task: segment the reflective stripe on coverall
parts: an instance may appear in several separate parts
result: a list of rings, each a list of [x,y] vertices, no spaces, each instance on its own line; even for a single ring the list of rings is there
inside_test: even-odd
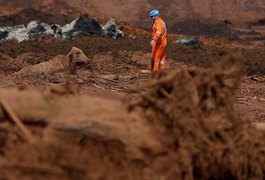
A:
[[[163,21],[161,17],[157,17],[155,20],[153,27],[152,38],[152,39],[154,42],[154,44],[152,50],[152,57],[151,68],[153,71],[157,71],[160,69],[165,69],[166,54],[167,38],[167,30],[165,22]]]

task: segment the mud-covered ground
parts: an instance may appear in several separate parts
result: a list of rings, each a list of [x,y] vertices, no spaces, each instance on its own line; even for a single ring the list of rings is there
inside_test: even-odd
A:
[[[47,96],[51,104],[57,103],[53,98],[58,98],[58,104],[61,102],[64,112],[70,112],[57,117],[64,120],[71,135],[67,136],[61,134],[54,136],[50,131],[50,121],[43,119],[31,122],[26,115],[24,123],[31,133],[42,140],[29,145],[21,142],[19,130],[8,122],[1,122],[0,142],[3,148],[0,148],[0,157],[3,161],[0,165],[0,172],[5,178],[9,179],[20,177],[26,178],[81,179],[120,179],[138,177],[145,179],[157,179],[156,173],[165,175],[166,179],[174,179],[175,175],[180,173],[175,163],[184,169],[188,169],[175,155],[182,152],[175,150],[179,146],[176,141],[173,148],[171,139],[179,134],[173,129],[163,132],[163,125],[168,128],[173,124],[162,122],[143,121],[133,114],[127,114],[125,107],[117,103],[136,100],[140,95],[129,92],[136,87],[150,83],[154,79],[154,75],[145,74],[140,71],[150,69],[150,54],[149,37],[139,36],[132,38],[128,37],[116,40],[93,36],[95,37],[82,37],[72,41],[67,41],[46,37],[31,40],[19,44],[15,42],[0,43],[0,88],[13,88],[26,89],[30,87],[40,89],[44,88],[60,96],[53,97]],[[196,99],[188,100],[194,89],[189,89],[189,82],[192,88],[197,87],[202,92],[211,90],[200,89],[202,87],[209,88],[219,83],[218,76],[223,73],[219,69],[215,78],[215,70],[209,72],[209,78],[201,70],[189,72],[195,77],[188,76],[196,85],[189,81],[185,82],[185,67],[208,67],[234,53],[242,54],[242,71],[240,87],[237,91],[234,107],[239,118],[248,123],[265,123],[265,47],[219,39],[211,39],[199,38],[201,43],[194,46],[178,46],[175,41],[179,36],[170,36],[169,40],[167,69],[184,69],[176,75],[175,89],[187,91],[173,96],[165,101],[161,100],[162,104],[171,108],[170,100],[180,106],[178,117],[186,117],[180,113],[187,113],[189,123],[197,129],[197,125],[191,124],[200,112],[193,114],[186,111]],[[37,75],[18,76],[13,74],[23,68],[49,60],[58,55],[66,55],[73,46],[80,48],[88,57],[90,61],[78,64],[76,73],[71,75],[67,72],[45,73]],[[110,126],[116,130],[102,137],[95,136],[83,130],[80,135],[73,135],[76,127],[70,127],[72,123],[79,122],[84,123],[86,117],[79,114],[69,122],[65,119],[70,118],[71,112],[78,113],[79,111],[91,116],[92,126],[92,131],[98,135],[101,127]],[[230,114],[231,109],[227,108],[230,104],[229,94],[219,87],[221,94],[212,97],[220,107],[225,106],[225,117]],[[71,101],[67,95],[56,88],[70,84],[71,93],[76,93],[78,97],[86,96],[87,100]],[[203,152],[204,147],[224,147],[216,145],[211,146],[202,139],[198,138],[195,142],[184,146],[196,154],[192,145],[200,145],[198,152]],[[207,168],[200,157],[204,156],[210,159],[206,161],[212,168],[212,158],[210,153],[195,155],[202,164],[194,163],[194,166],[199,168],[201,172]],[[219,130],[229,131],[233,134],[238,131],[244,134],[244,128],[239,130],[236,126],[215,126],[211,124],[207,128]],[[224,155],[227,161],[220,161],[222,165],[232,166],[239,159],[232,155],[239,150],[224,150],[224,152],[232,152],[231,157]],[[240,152],[245,158],[245,140],[239,139],[231,135],[234,139],[232,141],[239,144]],[[143,109],[147,109],[146,116],[150,116],[148,108],[156,110],[152,105],[153,98],[143,96],[151,104],[144,105],[146,101],[142,101]],[[252,133],[253,137],[257,137],[257,144],[253,141],[253,148],[259,147],[259,140],[261,136],[256,135],[251,129],[246,136]],[[183,134],[183,142],[187,142],[185,138],[192,141],[189,128],[187,125],[187,135]],[[228,84],[233,84],[234,77],[227,76],[224,81]],[[33,93],[29,104],[38,100],[39,96]],[[18,100],[14,106],[24,109],[23,102]],[[158,86],[150,86],[154,94],[160,91]],[[202,117],[208,118],[207,111],[202,107]],[[218,119],[219,107],[212,106],[217,109],[217,114],[208,115]],[[15,93],[8,103],[11,104],[19,93]],[[202,99],[208,107],[207,100],[202,94],[198,94]],[[209,137],[213,143],[219,142],[218,135],[214,135],[216,141]],[[194,176],[202,177],[206,174],[195,172]],[[30,117],[41,112],[32,110]],[[227,148],[234,147],[229,140]],[[223,179],[234,176],[228,173]],[[178,98],[185,103],[182,108]],[[181,128],[183,121],[174,128]],[[15,147],[19,147],[20,153],[16,153]],[[262,177],[257,172],[253,177]],[[63,104],[68,100],[74,104]],[[157,144],[161,140],[163,149]],[[24,156],[28,152],[33,154],[30,156]],[[122,119],[126,120],[125,124],[121,124]],[[157,168],[161,172],[152,172]],[[75,161],[80,161],[80,164],[74,164]],[[22,159],[23,163],[19,163],[18,159]],[[252,160],[244,162],[256,163]],[[55,118],[49,115],[47,119]],[[101,98],[101,100],[96,100],[92,98]],[[215,168],[210,172],[214,174]],[[230,65],[228,61],[227,65],[228,69]],[[78,111],[73,111],[76,107]],[[227,134],[223,134],[226,139]],[[71,144],[71,149],[67,144]],[[261,152],[257,150],[257,155]],[[186,172],[189,176],[191,172]],[[170,134],[172,130],[174,135]],[[240,144],[241,140],[244,145]]]
[[[59,38],[54,38],[46,37],[35,39],[21,43],[12,42],[0,43],[0,50],[2,61],[0,62],[1,72],[1,78],[0,87],[14,87],[22,85],[41,86],[59,85],[69,80],[79,88],[81,94],[91,93],[121,99],[126,95],[126,91],[129,86],[135,83],[148,81],[149,75],[141,74],[139,70],[150,69],[150,54],[149,37],[143,36],[136,36],[136,38],[125,38],[114,40],[110,38],[95,37],[82,37],[72,41],[65,41]],[[265,89],[264,85],[265,81],[265,47],[252,45],[220,39],[211,39],[199,38],[201,42],[194,46],[180,46],[175,43],[176,39],[181,38],[178,36],[170,36],[167,52],[168,62],[168,68],[172,68],[180,66],[190,66],[207,67],[223,59],[232,53],[237,52],[241,53],[243,57],[242,64],[242,90],[241,88],[238,95],[240,101],[237,106],[241,109],[239,112],[247,119],[251,121],[264,121],[264,102],[256,98],[265,98]],[[63,72],[50,75],[46,74],[35,77],[31,76],[20,79],[14,76],[13,73],[20,70],[22,67],[12,63],[22,59],[27,62],[27,66],[50,60],[53,57],[57,55],[66,55],[74,46],[80,48],[89,58],[91,62],[80,66],[78,72],[74,75],[69,75]]]

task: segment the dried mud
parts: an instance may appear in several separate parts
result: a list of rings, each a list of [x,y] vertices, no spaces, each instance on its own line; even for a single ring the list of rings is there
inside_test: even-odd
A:
[[[145,85],[142,90],[135,90],[141,93],[140,99],[130,105],[131,109],[140,108],[147,120],[156,127],[156,131],[159,137],[166,147],[172,147],[175,151],[172,158],[162,162],[172,163],[167,168],[167,174],[166,179],[247,179],[255,178],[264,179],[264,158],[264,141],[262,140],[264,133],[258,132],[245,124],[235,115],[233,107],[235,100],[235,95],[240,82],[240,55],[233,55],[221,63],[215,65],[215,68],[204,70],[195,68],[183,69],[179,69],[166,73],[162,72],[154,75],[154,80]],[[224,81],[226,76],[233,77],[233,81],[228,84]],[[249,141],[255,133],[256,140]]]
[[[49,88],[45,90],[17,89],[1,89],[0,97],[2,106],[0,114],[2,120],[0,124],[0,140],[1,144],[0,153],[0,168],[1,178],[8,179],[114,179],[234,179],[264,179],[265,173],[265,140],[265,132],[258,130],[241,120],[236,114],[233,108],[236,93],[240,83],[240,56],[234,55],[211,68],[205,69],[193,67],[181,67],[155,74],[143,85],[131,89],[131,93],[139,94],[135,99],[123,102],[88,96],[77,96],[73,87],[68,84],[63,88]],[[23,132],[17,125],[12,123],[11,113],[7,110],[2,102],[7,102],[10,108],[20,119],[28,130],[33,140],[23,137]],[[226,82],[228,76],[232,81]]]
[[[125,38],[116,40],[93,36],[69,41],[45,37],[21,43],[9,42],[0,44],[1,57],[0,62],[0,101],[4,99],[29,131],[34,140],[27,140],[20,129],[12,120],[6,110],[0,107],[0,174],[3,179],[111,179],[256,179],[264,179],[264,145],[265,133],[254,128],[251,123],[264,123],[265,91],[264,66],[265,48],[245,45],[235,46],[218,40],[202,42],[196,46],[180,47],[174,43],[176,37],[171,37],[168,49],[168,71],[150,75],[141,74],[140,70],[150,69],[150,50],[148,37]],[[76,72],[70,75],[68,71],[18,77],[13,74],[24,68],[49,60],[58,55],[66,56],[73,46],[80,48],[90,60],[77,64]],[[222,63],[222,59],[234,52],[241,53],[241,56],[232,56]],[[203,69],[217,62],[219,63],[210,68]]]

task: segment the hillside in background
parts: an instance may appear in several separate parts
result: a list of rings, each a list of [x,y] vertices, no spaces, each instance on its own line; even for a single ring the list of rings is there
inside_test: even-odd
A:
[[[112,16],[120,20],[130,22],[140,26],[144,24],[148,19],[148,13],[150,9],[157,8],[161,10],[163,15],[167,21],[170,25],[174,24],[176,21],[180,21],[188,19],[198,19],[208,21],[221,21],[228,20],[238,24],[242,22],[254,21],[265,17],[265,2],[262,0],[218,0],[220,1],[212,0],[165,0],[161,1],[139,0],[107,0],[103,1],[93,0],[66,0],[67,3],[83,12],[90,12],[95,16],[101,17],[104,16]]]
[[[67,3],[63,0],[12,0],[8,1],[4,0],[0,0],[0,15],[9,15],[17,13],[22,10],[30,8],[45,12],[62,14],[70,16],[74,16],[79,14],[80,11],[74,8]]]
[[[141,0],[64,0],[12,0],[8,1],[4,0],[0,0],[0,15],[8,15],[17,13],[27,8],[32,8],[44,12],[53,12],[63,14],[72,17],[76,17],[80,15],[80,13],[86,13],[91,17],[95,17],[102,20],[107,20],[112,17],[119,21],[123,21],[137,27],[146,27],[151,24],[149,19],[148,14],[151,9],[156,8],[161,10],[162,15],[170,26],[174,25],[177,22],[181,22],[187,20],[198,20],[209,23],[228,22],[233,24],[236,26],[245,26],[247,24],[254,24],[265,18],[265,4],[264,0],[199,0],[165,0],[161,1]]]

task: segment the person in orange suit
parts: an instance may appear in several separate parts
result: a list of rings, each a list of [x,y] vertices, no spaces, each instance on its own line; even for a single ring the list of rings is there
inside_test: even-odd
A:
[[[165,69],[166,56],[167,38],[167,29],[166,25],[164,21],[160,16],[160,14],[159,10],[155,10],[157,9],[153,10],[152,10],[149,15],[153,22],[154,22],[153,27],[152,36],[152,40],[150,43],[150,45],[152,46],[152,50],[151,69],[152,71],[156,71]]]

